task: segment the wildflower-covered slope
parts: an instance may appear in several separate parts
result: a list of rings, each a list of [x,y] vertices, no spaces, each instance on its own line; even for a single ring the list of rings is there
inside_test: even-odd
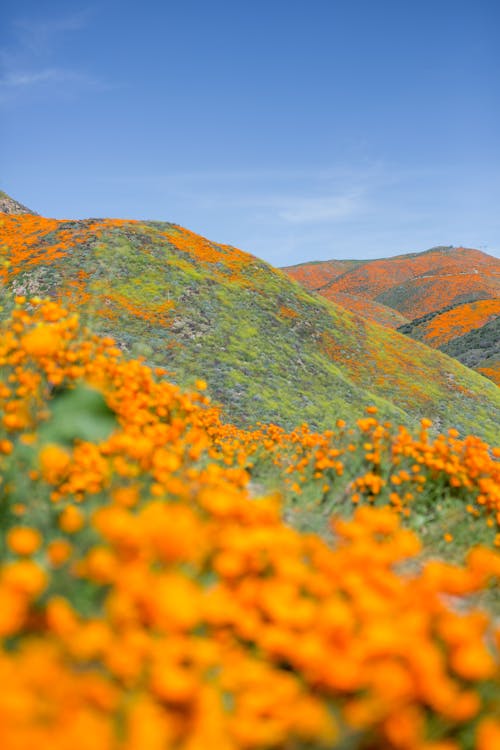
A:
[[[389,328],[399,329],[410,321],[396,310],[363,296],[341,292],[330,295],[326,289],[324,297],[354,313],[358,314],[369,320]]]
[[[460,304],[428,315],[401,326],[398,330],[401,332],[455,357],[464,364],[486,374],[500,386],[500,298]]]
[[[361,260],[330,260],[307,262],[287,267],[281,269],[311,292],[317,292],[322,296],[351,311],[362,315],[370,320],[395,329],[410,321],[401,314],[395,310],[370,299],[365,295],[343,291],[343,292],[330,291],[330,283],[335,279],[365,263]]]
[[[473,597],[490,595],[500,579],[500,556],[494,550],[500,514],[498,451],[473,436],[461,441],[455,430],[431,439],[427,418],[415,432],[382,423],[373,405],[355,425],[340,420],[322,435],[302,428],[289,434],[269,424],[252,433],[221,422],[205,395],[202,380],[193,393],[182,392],[161,373],[125,358],[114,343],[81,330],[77,316],[53,303],[18,300],[0,336],[0,679],[0,744],[3,750],[387,750],[492,750],[500,744],[500,634],[495,610],[478,609]],[[274,472],[276,487],[292,476],[322,513],[322,535],[301,533],[282,521],[279,499],[250,492],[267,472]],[[423,546],[408,525],[427,530],[451,509],[464,526],[466,558],[462,565],[419,557]],[[487,546],[471,546],[485,530]],[[344,517],[330,518],[331,500]]]
[[[346,272],[355,268],[364,262],[359,260],[332,260],[323,261],[314,261],[301,263],[293,266],[283,267],[282,269],[309,290],[316,291],[325,286],[334,279]]]
[[[4,262],[2,272],[6,288],[17,294],[55,298],[78,310],[95,331],[113,335],[124,352],[144,356],[148,363],[167,367],[176,381],[184,385],[200,375],[206,378],[212,398],[225,406],[228,416],[242,424],[273,421],[290,428],[303,421],[326,429],[336,418],[361,413],[364,406],[375,402],[386,417],[408,422],[432,412],[438,425],[457,427],[467,433],[475,429],[493,441],[499,419],[500,393],[478,376],[445,357],[393,331],[375,325],[305,291],[284,274],[255,257],[234,248],[218,245],[174,224],[112,220],[63,221],[28,215],[3,215],[0,225],[0,248]]]
[[[307,288],[343,306],[383,325],[394,328],[448,354],[485,375],[498,384],[500,380],[498,344],[498,319],[500,308],[500,261],[479,251],[460,248],[435,248],[426,252],[373,261],[329,261],[305,264],[283,269]]]
[[[357,262],[342,272],[343,265],[353,261],[331,261],[337,273],[326,272],[322,280],[320,274],[315,277],[314,286],[307,284],[309,288],[334,301],[337,294],[348,294],[357,295],[392,308],[411,320],[442,309],[446,306],[483,299],[492,299],[500,297],[500,260],[474,249],[446,247],[437,247],[421,253],[408,254],[389,258]],[[318,271],[324,264],[304,264],[283,269],[302,283],[309,277],[309,266]],[[325,262],[325,268],[330,269],[329,262]]]

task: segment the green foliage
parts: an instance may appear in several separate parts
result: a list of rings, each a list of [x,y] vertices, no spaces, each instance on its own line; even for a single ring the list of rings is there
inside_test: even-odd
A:
[[[484,361],[490,359],[498,359],[500,356],[500,319],[497,318],[490,321],[481,327],[454,339],[447,344],[441,347],[443,351],[457,359],[469,367],[475,367],[479,365]]]
[[[40,430],[39,434],[41,442],[59,443],[71,447],[76,440],[85,441],[98,441],[105,440],[118,425],[115,415],[107,405],[101,392],[82,384],[78,384],[75,388],[56,392],[50,403],[50,417]]]

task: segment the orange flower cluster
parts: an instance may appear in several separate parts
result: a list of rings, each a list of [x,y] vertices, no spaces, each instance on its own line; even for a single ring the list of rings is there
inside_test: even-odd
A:
[[[423,333],[423,340],[431,346],[438,348],[454,339],[480,327],[500,314],[500,299],[486,299],[460,305],[437,315],[430,319],[428,323],[418,329]]]
[[[226,424],[208,427],[214,445],[210,448],[211,456],[230,464],[236,461],[253,472],[258,470],[264,456],[278,468],[284,486],[293,500],[303,496],[303,488],[307,489],[310,501],[317,506],[339,505],[339,497],[343,504],[366,502],[372,505],[389,506],[403,516],[410,518],[414,510],[439,516],[440,502],[451,496],[464,515],[481,518],[490,530],[494,544],[500,545],[500,448],[493,448],[476,436],[460,437],[453,429],[447,435],[430,436],[432,422],[425,418],[416,437],[405,427],[394,428],[390,423],[382,423],[376,418],[377,407],[367,407],[367,417],[358,420],[355,428],[346,429],[344,420],[338,420],[336,430],[314,433],[306,424],[289,434],[275,425],[262,425],[255,431],[243,431]]]
[[[137,361],[125,361],[111,340],[80,334],[77,318],[54,303],[20,300],[0,345],[0,457],[2,509],[2,561],[0,567],[0,677],[8,688],[0,694],[0,748],[7,750],[204,750],[354,749],[423,750],[490,750],[500,743],[500,629],[490,616],[469,606],[467,597],[500,577],[500,555],[486,548],[472,548],[463,567],[431,560],[419,569],[406,561],[420,551],[419,541],[391,508],[360,507],[352,520],[332,520],[333,544],[285,525],[277,497],[255,498],[250,475],[268,453],[288,477],[300,483],[298,472],[310,471],[322,483],[326,474],[341,481],[351,456],[359,457],[353,437],[362,434],[363,492],[374,494],[383,451],[392,451],[393,475],[407,481],[400,462],[411,460],[429,477],[449,475],[476,482],[489,504],[493,488],[484,482],[488,450],[454,435],[430,442],[425,423],[417,441],[404,431],[387,447],[389,428],[378,424],[374,407],[352,432],[340,419],[334,431],[317,436],[304,425],[289,435],[273,425],[246,433],[221,423],[217,410],[211,408],[200,380],[194,393],[186,394]],[[69,410],[61,415],[58,405],[84,381],[93,392],[101,392],[117,418],[111,433],[96,440],[59,437],[60,419],[67,430],[76,416]]]
[[[180,226],[174,226],[163,234],[173,246],[200,261],[216,264],[220,267],[222,276],[232,280],[236,279],[241,282],[245,281],[241,274],[242,270],[250,263],[257,263],[257,258],[243,251],[233,247],[214,243]]]
[[[364,489],[368,486],[368,499],[372,502],[384,486],[390,493],[390,500],[399,510],[406,506],[406,512],[410,513],[410,507],[416,496],[424,491],[423,486],[430,483],[445,484],[447,494],[453,493],[464,500],[467,505],[467,511],[477,515],[483,512],[489,526],[500,527],[500,465],[497,459],[500,454],[499,449],[492,449],[482,440],[472,435],[461,440],[457,431],[450,428],[447,435],[441,435],[431,440],[428,432],[433,423],[427,419],[422,419],[419,437],[415,438],[407,429],[400,427],[396,436],[392,437],[389,427],[380,424],[373,418],[357,421],[369,441],[364,445],[366,461],[371,465],[370,473],[355,480],[356,485]],[[376,489],[366,480],[370,476],[377,476]],[[384,456],[388,450],[391,457],[384,467]]]
[[[495,384],[500,386],[500,360],[493,361],[495,362],[488,363],[488,366],[480,367],[477,368],[478,371],[493,381]]]
[[[304,263],[293,266],[285,267],[281,269],[308,289],[314,291],[318,290],[322,287],[326,287],[328,283],[350,269],[355,267],[358,263],[357,261],[347,260],[336,260],[332,260]]]
[[[279,313],[279,315],[283,318],[293,319],[298,317],[298,313],[294,310],[291,308],[284,306],[280,306]]]
[[[321,295],[335,303],[361,316],[386,327],[395,329],[409,322],[403,315],[396,310],[376,302],[361,295],[356,295],[343,292],[337,292],[326,288]]]
[[[98,236],[103,232],[115,227],[134,222],[112,219],[83,221],[78,223],[78,231],[68,226],[73,223],[65,220],[50,219],[30,214],[0,214],[0,248],[7,252],[4,265],[0,270],[1,278],[5,281],[27,267],[42,265],[68,254],[75,244],[84,242],[89,238]]]

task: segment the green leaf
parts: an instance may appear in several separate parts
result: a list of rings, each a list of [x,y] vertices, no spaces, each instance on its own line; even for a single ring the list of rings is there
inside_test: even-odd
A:
[[[40,437],[43,442],[53,442],[70,445],[76,440],[98,442],[106,439],[119,426],[115,414],[107,405],[103,396],[100,392],[86,385],[80,384],[73,389],[62,391],[55,396],[51,403],[51,416],[49,420],[40,431]]]

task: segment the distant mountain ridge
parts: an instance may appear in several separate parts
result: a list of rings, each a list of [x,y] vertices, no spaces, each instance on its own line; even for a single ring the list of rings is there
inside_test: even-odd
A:
[[[365,261],[329,261],[301,264],[283,269],[307,288],[382,325],[396,328],[401,332],[456,357],[465,364],[476,367],[478,371],[500,384],[500,371],[493,333],[496,328],[499,311],[495,301],[500,300],[500,260],[481,251],[464,247],[439,246],[423,252]],[[477,330],[483,326],[488,326],[482,335]],[[468,346],[473,346],[475,354],[468,353]],[[443,330],[448,330],[447,338],[443,341]],[[434,333],[441,330],[441,338]]]
[[[493,384],[447,357],[388,328],[384,328],[308,292],[286,274],[252,255],[232,247],[217,244],[175,224],[111,219],[74,221],[49,219],[26,213],[4,214],[0,218],[0,255],[4,262],[1,271],[6,290],[18,295],[52,297],[75,309],[97,333],[113,336],[123,350],[134,356],[142,355],[150,365],[167,368],[181,385],[188,385],[201,377],[207,380],[211,397],[222,405],[229,419],[245,425],[273,421],[290,429],[306,421],[313,429],[328,428],[339,418],[361,416],[366,405],[376,404],[382,418],[412,424],[424,416],[433,416],[438,427],[456,427],[464,432],[478,432],[493,443],[497,440],[500,417],[500,391]]]
[[[500,260],[476,249],[445,247],[437,247],[423,252],[358,262],[350,267],[350,261],[326,261],[324,267],[308,263],[282,269],[309,289],[311,289],[334,301],[336,294],[343,293],[361,296],[393,308],[411,320],[440,309],[446,305],[477,299],[495,298],[500,296]],[[320,269],[327,269],[322,283]],[[311,278],[312,268],[317,271]],[[337,273],[333,275],[332,270],[337,268]],[[314,286],[309,279],[314,278]],[[467,300],[460,298],[466,296]]]

